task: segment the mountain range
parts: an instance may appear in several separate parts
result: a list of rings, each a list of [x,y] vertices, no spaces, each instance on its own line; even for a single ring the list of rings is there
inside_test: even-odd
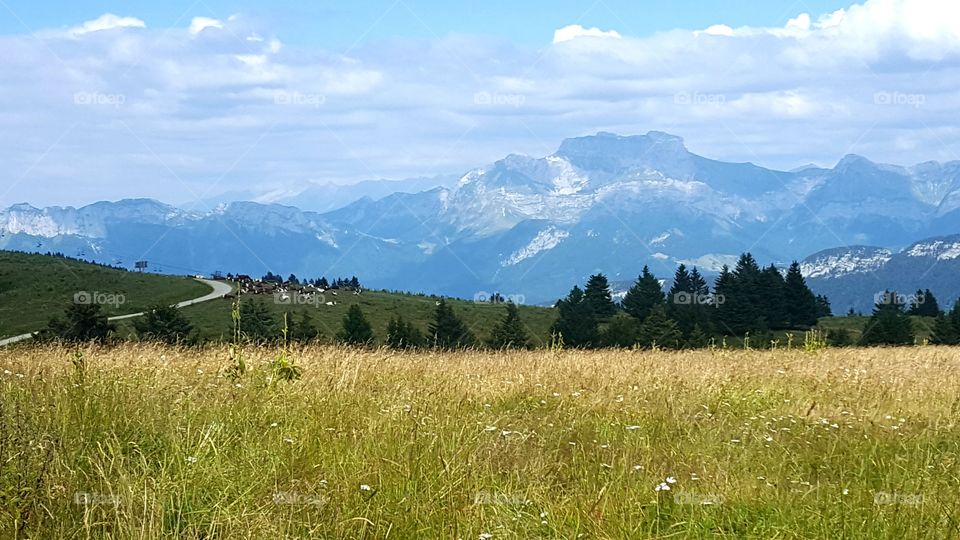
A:
[[[401,186],[382,182],[372,186],[320,186],[270,199],[315,209],[310,210],[276,202],[224,202],[209,210],[190,210],[143,199],[96,203],[81,208],[16,205],[0,211],[0,248],[65,254],[128,266],[135,260],[148,260],[151,269],[179,273],[239,272],[257,275],[270,271],[311,277],[357,275],[370,287],[411,290],[465,297],[495,290],[534,303],[551,302],[592,273],[603,272],[614,281],[631,281],[645,264],[661,278],[669,278],[679,262],[697,266],[709,274],[748,250],[759,260],[783,265],[800,258],[815,290],[832,291],[835,310],[864,309],[864,291],[904,285],[915,289],[954,263],[953,247],[933,248],[928,238],[941,237],[945,247],[960,229],[960,162],[930,162],[908,167],[879,164],[857,155],[846,156],[833,169],[809,166],[789,171],[772,170],[749,163],[731,163],[709,159],[690,152],[680,137],[659,132],[628,136],[605,133],[565,140],[554,154],[544,157],[514,155],[466,173],[453,182],[444,177],[417,179]],[[849,284],[862,277],[864,290],[850,295]],[[924,276],[929,259],[945,262]]]

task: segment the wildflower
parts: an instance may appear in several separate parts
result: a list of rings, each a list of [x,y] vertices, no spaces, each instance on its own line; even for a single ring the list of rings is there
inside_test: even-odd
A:
[[[671,489],[669,484],[665,483],[660,483],[655,487],[655,491],[659,492],[660,491],[670,491]]]
[[[631,426],[626,426],[626,428],[625,429],[630,431],[637,430],[641,428],[641,426],[637,425],[629,425]]]
[[[639,471],[643,469],[643,466],[641,465],[634,465],[633,468],[634,471]]]
[[[731,439],[731,443],[736,444],[740,443],[742,441],[739,439]]]
[[[849,489],[845,488],[842,491],[842,495],[846,496],[847,495],[849,494]]]
[[[600,445],[600,448],[603,449],[608,449],[609,447],[609,445],[608,444],[607,444]]]
[[[13,373],[10,370],[4,369],[3,373],[5,374],[3,375],[10,375]]]
[[[497,430],[497,427],[495,426],[487,426],[484,431],[488,432],[492,432]]]
[[[205,372],[201,369],[197,369],[197,374],[201,375]]]
[[[294,443],[294,439],[290,438],[284,438],[284,442],[288,444],[292,444]]]
[[[774,441],[772,437],[768,435],[768,436],[765,437],[765,441],[770,442]]]
[[[198,460],[198,458],[194,456],[188,456],[184,459],[189,463],[196,463]]]
[[[369,492],[372,491],[372,487],[369,485],[365,484],[361,484],[359,487],[360,491],[365,491]]]
[[[666,483],[670,484],[674,484],[677,482],[675,478],[671,476],[665,479]]]
[[[242,388],[242,384],[238,383],[236,383],[235,386],[237,388]]]
[[[483,533],[479,534],[479,540],[488,540],[494,537],[493,536],[493,535],[489,533]]]
[[[273,428],[278,427],[278,423],[276,422],[274,422],[270,424],[270,427]]]

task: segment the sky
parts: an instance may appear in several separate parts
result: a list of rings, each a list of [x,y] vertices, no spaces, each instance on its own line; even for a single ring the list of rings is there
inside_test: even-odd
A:
[[[690,150],[708,157],[787,169],[811,163],[830,167],[849,152],[900,165],[960,159],[956,120],[960,99],[960,3],[954,0],[772,1],[759,2],[598,0],[445,2],[421,0],[311,2],[232,0],[110,1],[0,1],[0,208],[16,203],[77,206],[101,200],[147,197],[182,205],[230,192],[249,199],[265,193],[293,193],[313,184],[465,173],[513,153],[551,155],[565,138],[606,131],[627,135],[656,130],[683,136]]]

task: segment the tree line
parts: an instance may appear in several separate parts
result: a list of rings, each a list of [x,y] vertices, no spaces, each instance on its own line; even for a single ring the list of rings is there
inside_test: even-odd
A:
[[[797,262],[791,264],[785,275],[773,264],[762,269],[750,253],[743,253],[733,269],[725,265],[711,288],[696,266],[691,271],[682,263],[675,271],[671,287],[665,292],[661,281],[646,266],[619,303],[614,302],[608,279],[602,274],[591,275],[584,288],[575,285],[568,295],[556,303],[559,317],[551,330],[568,347],[619,347],[698,348],[724,336],[755,335],[761,340],[776,330],[806,330],[817,324],[818,318],[832,314],[827,297],[815,295],[807,285]]]

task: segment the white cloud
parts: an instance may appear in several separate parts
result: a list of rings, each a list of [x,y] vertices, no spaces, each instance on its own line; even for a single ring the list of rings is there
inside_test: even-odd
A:
[[[137,18],[106,15],[69,31],[0,36],[0,74],[0,159],[11,177],[26,179],[0,198],[0,207],[26,200],[39,204],[80,203],[103,198],[150,196],[175,202],[197,198],[235,164],[212,192],[296,185],[312,178],[343,183],[378,177],[397,178],[469,171],[511,153],[550,155],[562,138],[600,131],[635,133],[654,129],[683,135],[692,151],[709,157],[786,168],[809,162],[828,164],[851,152],[894,163],[960,159],[960,129],[951,121],[960,109],[960,29],[951,26],[954,3],[935,0],[870,0],[829,14],[797,14],[782,26],[674,30],[644,37],[576,26],[558,30],[557,42],[537,49],[472,35],[365,43],[347,52],[306,46],[283,47],[282,32],[240,15],[216,21],[226,31],[201,33],[213,19],[190,24],[203,38],[191,39],[190,28],[149,28]]]
[[[623,37],[615,30],[605,31],[595,27],[590,28],[586,28],[578,24],[573,24],[556,30],[554,34],[553,43],[555,44],[573,40],[578,38],[587,37],[621,39]]]
[[[208,28],[223,29],[224,27],[223,22],[217,19],[204,17],[194,17],[191,22],[189,28],[189,32],[194,35],[196,35]]]
[[[733,28],[727,25],[723,24],[717,24],[711,26],[704,30],[700,32],[696,32],[695,35],[700,33],[708,35],[733,37],[736,34]]]
[[[84,22],[80,26],[72,28],[67,32],[71,35],[77,37],[94,32],[122,28],[146,28],[145,22],[139,19],[132,17],[120,17],[111,13],[107,13],[94,20]]]

